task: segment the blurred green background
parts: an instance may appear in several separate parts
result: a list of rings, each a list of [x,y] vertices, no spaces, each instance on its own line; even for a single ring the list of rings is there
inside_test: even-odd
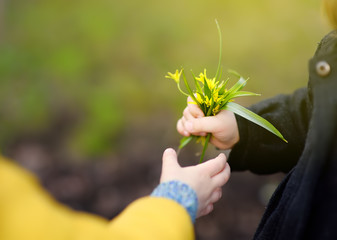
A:
[[[147,1],[79,0],[68,1],[62,0],[0,0],[0,27],[0,148],[4,151],[18,139],[53,132],[60,138],[59,143],[64,153],[80,159],[104,156],[119,150],[118,142],[123,130],[157,116],[159,111],[163,119],[165,113],[171,122],[166,125],[175,131],[175,122],[185,105],[185,98],[179,94],[174,83],[164,78],[167,71],[173,71],[182,66],[197,73],[207,67],[209,75],[215,73],[218,57],[218,36],[214,19],[218,19],[223,35],[223,67],[234,69],[251,80],[245,89],[261,93],[262,97],[239,100],[244,106],[279,93],[289,93],[298,87],[305,86],[307,79],[307,61],[313,53],[318,42],[328,28],[320,14],[319,1],[311,0],[255,0],[202,1],[198,0]]]
[[[218,61],[219,40],[215,20],[221,25],[223,40],[223,52],[222,65],[224,69],[233,69],[250,79],[245,89],[263,96],[238,99],[239,103],[245,106],[280,93],[290,93],[299,87],[305,86],[308,78],[307,64],[321,38],[330,30],[320,11],[320,0],[215,0],[127,1],[105,0],[0,0],[0,151],[35,173],[49,191],[60,201],[76,209],[96,213],[108,218],[114,217],[136,198],[149,194],[158,182],[161,166],[161,155],[166,146],[178,147],[180,136],[176,133],[175,124],[186,104],[186,98],[179,93],[174,82],[165,78],[166,73],[184,67],[187,73],[191,69],[197,74],[206,68],[209,76],[215,75]],[[196,227],[197,239],[251,239],[260,220],[271,193],[283,175],[259,176],[246,173],[232,173],[231,181],[223,188],[223,196],[212,214],[197,221]],[[192,144],[181,152],[180,159],[181,164],[191,165],[199,161],[194,152],[200,151],[200,147]],[[209,148],[207,157],[213,157],[219,152]]]

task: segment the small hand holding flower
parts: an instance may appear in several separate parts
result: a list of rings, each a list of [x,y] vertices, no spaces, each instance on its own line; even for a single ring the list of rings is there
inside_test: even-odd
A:
[[[207,77],[206,69],[196,77],[193,73],[194,84],[196,89],[192,90],[184,74],[184,69],[178,70],[174,73],[168,73],[167,78],[173,79],[176,83],[180,92],[189,97],[188,104],[195,104],[202,112],[198,111],[189,106],[185,109],[183,118],[178,123],[178,131],[185,136],[180,143],[180,149],[187,145],[193,138],[202,139],[204,144],[203,150],[199,161],[202,162],[206,150],[212,134],[213,134],[212,142],[217,146],[226,149],[232,147],[239,139],[237,127],[234,115],[222,110],[228,110],[249,120],[271,132],[286,142],[287,142],[279,131],[269,122],[258,115],[243,107],[233,102],[235,98],[246,96],[258,96],[258,94],[241,90],[246,84],[249,79],[244,79],[241,75],[234,71],[228,71],[240,79],[231,88],[227,89],[228,78],[224,81],[220,81],[222,73],[221,68],[221,32],[218,23],[217,24],[220,40],[220,47],[219,62],[216,74],[214,78]],[[201,128],[200,123],[205,120],[196,121],[195,117],[204,115],[207,120],[207,125],[205,122]],[[180,77],[182,76],[188,93],[185,93],[180,86]],[[219,120],[229,120],[230,122],[221,127]]]
[[[239,140],[239,134],[236,119],[233,112],[226,110],[220,111],[217,115],[205,117],[203,113],[199,107],[195,104],[191,103],[193,101],[189,96],[188,101],[189,103],[183,112],[183,116],[178,120],[177,125],[177,130],[182,136],[188,137],[191,135],[197,136],[201,136],[205,137],[207,133],[211,133],[210,142],[215,146],[221,149],[231,149]]]

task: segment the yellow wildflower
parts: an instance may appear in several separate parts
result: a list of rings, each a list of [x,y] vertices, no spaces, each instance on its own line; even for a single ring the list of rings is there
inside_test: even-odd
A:
[[[196,100],[197,100],[199,104],[203,104],[204,102],[204,101],[199,93],[197,93],[196,96]]]
[[[208,86],[210,90],[212,90],[217,86],[218,82],[215,81],[215,78],[211,79],[206,78],[206,75],[205,77],[206,81]]]
[[[196,78],[196,79],[204,84],[204,80],[207,79],[206,74],[206,69],[204,69],[204,73],[200,73],[199,76],[199,78]]]
[[[170,72],[167,73],[169,74],[164,77],[166,78],[173,79],[178,85],[180,81],[180,77],[182,73],[182,70],[178,71],[177,69],[176,72],[174,74]]]
[[[214,107],[212,111],[213,115],[216,115],[219,111],[219,109],[220,105],[216,105],[218,106]]]
[[[204,69],[204,72],[199,74],[199,77],[197,78],[196,79],[204,84],[205,84],[205,80],[206,81],[208,86],[210,90],[214,89],[218,83],[218,82],[215,81],[215,78],[211,79],[208,79],[207,76],[206,71],[208,70]]]
[[[219,89],[216,89],[213,93],[212,95],[213,97],[214,102],[217,103],[218,102],[219,94]]]
[[[209,107],[212,105],[213,101],[213,99],[212,98],[208,98],[208,96],[205,96],[205,100],[204,103]]]
[[[196,143],[201,143],[203,146],[205,144],[206,138],[206,137],[201,136],[197,136],[196,139]]]

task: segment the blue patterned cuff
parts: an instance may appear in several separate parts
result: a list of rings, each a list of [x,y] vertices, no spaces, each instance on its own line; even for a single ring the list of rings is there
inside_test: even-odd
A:
[[[182,182],[175,180],[171,180],[173,181],[164,182],[158,185],[154,190],[151,195],[151,196],[156,197],[163,197],[174,200],[184,207],[187,211],[191,218],[193,223],[195,222],[198,206],[198,199],[195,191],[188,185]]]

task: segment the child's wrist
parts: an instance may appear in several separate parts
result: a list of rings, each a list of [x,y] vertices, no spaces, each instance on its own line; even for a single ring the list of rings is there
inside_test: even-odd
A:
[[[196,192],[188,185],[187,184],[177,180],[172,180],[170,181],[164,182],[158,185],[154,190],[151,195],[151,196],[156,197],[162,197],[174,200],[175,201],[184,207],[190,216],[193,223],[195,222],[197,212],[198,208],[198,200]]]

